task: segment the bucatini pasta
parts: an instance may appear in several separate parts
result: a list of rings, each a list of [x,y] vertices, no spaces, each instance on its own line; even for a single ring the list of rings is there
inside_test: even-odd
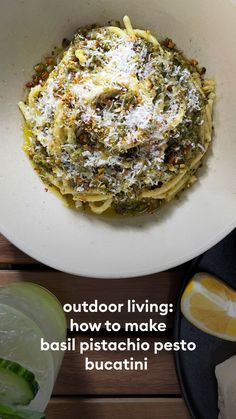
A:
[[[45,80],[40,80],[36,86],[31,87],[26,102],[20,102],[19,106],[25,118],[28,135],[28,139],[25,148],[44,182],[57,188],[76,207],[87,206],[95,213],[100,214],[111,208],[121,214],[133,214],[153,211],[163,203],[172,199],[182,190],[191,185],[196,179],[196,172],[209,145],[212,135],[212,114],[215,86],[214,80],[204,80],[204,69],[200,68],[196,60],[189,60],[175,48],[173,41],[168,39],[161,43],[148,31],[133,28],[129,18],[124,16],[124,29],[115,24],[103,27],[94,26],[78,30],[73,40],[65,49]]]

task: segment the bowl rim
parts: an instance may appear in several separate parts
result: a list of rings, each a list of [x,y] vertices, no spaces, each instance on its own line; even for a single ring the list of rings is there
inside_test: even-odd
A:
[[[230,196],[229,202],[230,206],[229,216],[222,211],[218,218],[214,217],[214,222],[208,233],[201,236],[201,231],[198,235],[199,240],[194,243],[194,237],[191,238],[194,232],[188,235],[188,241],[183,248],[176,251],[172,250],[172,252],[164,258],[155,258],[155,252],[148,262],[143,251],[143,263],[138,267],[136,263],[130,264],[128,260],[125,265],[125,260],[121,265],[121,269],[113,269],[111,265],[103,266],[100,262],[100,268],[96,269],[97,267],[90,263],[88,256],[86,263],[80,263],[80,259],[71,263],[69,255],[64,258],[52,253],[48,252],[37,246],[37,240],[28,240],[20,230],[12,225],[10,217],[6,219],[2,216],[0,220],[0,231],[5,237],[22,251],[29,255],[32,258],[48,266],[69,274],[91,278],[108,278],[112,279],[119,278],[133,278],[158,273],[170,269],[188,261],[198,256],[213,246],[222,239],[236,227],[236,221],[235,200],[236,196],[235,194],[234,175],[231,181],[231,189],[227,191]],[[235,136],[235,123],[231,123],[231,137]],[[195,6],[195,1],[191,0],[190,5],[191,13]],[[154,22],[150,16],[150,27],[154,26]],[[117,10],[121,11],[121,5],[117,4]],[[233,163],[233,169],[232,174],[235,175],[235,168]],[[217,9],[223,6],[218,2]],[[205,226],[207,227],[208,220],[205,220]],[[203,0],[201,0],[199,4],[204,5]],[[66,26],[62,31],[66,33]],[[197,184],[201,184],[200,177]],[[224,204],[220,206],[224,211]],[[232,18],[231,25],[235,24]],[[54,3],[55,0],[51,0],[50,3]],[[72,0],[68,3],[74,3],[74,0]],[[157,233],[157,241],[160,240]],[[140,12],[136,15],[141,17]],[[38,4],[36,0],[32,3]],[[95,5],[96,1],[90,3]],[[25,5],[30,1],[26,0]],[[152,0],[150,4],[155,4]],[[40,225],[35,227],[40,229]],[[149,244],[153,247],[153,242]],[[87,5],[82,6],[86,9]],[[224,9],[227,10],[227,4]],[[177,248],[177,239],[175,245]],[[197,42],[195,47],[198,48]],[[45,4],[48,0],[44,0]],[[9,8],[9,4],[5,7]],[[214,190],[210,190],[214,194]],[[232,2],[236,0],[229,0]],[[134,11],[134,18],[136,13]],[[161,1],[165,4],[164,0]],[[204,46],[203,42],[200,43]],[[204,60],[200,61],[204,63]],[[198,9],[198,4],[196,6]]]
[[[219,232],[210,240],[200,247],[187,253],[182,256],[172,259],[162,265],[158,264],[157,270],[148,267],[144,269],[136,271],[133,270],[124,274],[120,274],[117,272],[109,271],[102,275],[91,270],[82,270],[68,269],[66,264],[54,261],[44,255],[40,255],[29,247],[26,243],[17,238],[14,233],[4,228],[2,224],[0,224],[0,230],[1,234],[20,250],[37,261],[49,267],[74,276],[98,279],[111,279],[134,278],[138,278],[144,276],[152,275],[171,269],[187,262],[197,257],[202,254],[222,240],[236,228],[236,215],[234,220]]]

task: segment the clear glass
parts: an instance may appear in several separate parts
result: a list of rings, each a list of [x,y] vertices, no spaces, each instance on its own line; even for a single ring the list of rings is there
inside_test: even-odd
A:
[[[40,388],[36,396],[29,405],[23,407],[31,410],[44,411],[50,399],[51,395],[62,361],[64,355],[64,351],[41,351],[41,339],[49,343],[56,342],[60,343],[66,340],[67,324],[65,314],[60,303],[54,295],[44,288],[34,283],[20,282],[0,287],[0,320],[1,324],[0,337],[0,357],[17,362],[23,367],[33,372],[40,386]]]

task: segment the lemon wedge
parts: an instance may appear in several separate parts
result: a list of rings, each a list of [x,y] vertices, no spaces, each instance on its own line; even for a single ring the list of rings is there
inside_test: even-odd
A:
[[[207,273],[196,273],[187,286],[183,294],[181,301],[181,311],[188,321],[201,330],[207,333],[220,338],[231,341],[236,341],[236,292],[216,277]]]

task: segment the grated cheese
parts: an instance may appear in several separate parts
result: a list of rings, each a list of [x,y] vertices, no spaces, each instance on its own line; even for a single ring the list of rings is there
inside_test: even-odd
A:
[[[108,194],[113,193],[118,202],[137,197],[141,189],[155,187],[169,180],[179,168],[168,167],[166,162],[170,153],[177,152],[176,163],[182,165],[185,147],[191,147],[192,153],[197,148],[204,152],[204,147],[199,141],[199,137],[193,127],[203,125],[202,111],[203,101],[197,83],[193,82],[192,72],[186,60],[180,53],[163,48],[154,48],[144,39],[137,37],[133,39],[128,36],[121,37],[104,28],[78,33],[42,88],[33,106],[25,104],[25,112],[30,123],[32,133],[36,141],[32,141],[33,154],[39,153],[43,159],[47,156],[47,162],[50,166],[54,155],[57,165],[53,172],[58,179],[62,179],[65,173],[67,179],[77,193],[85,192],[94,188],[101,189]]]

